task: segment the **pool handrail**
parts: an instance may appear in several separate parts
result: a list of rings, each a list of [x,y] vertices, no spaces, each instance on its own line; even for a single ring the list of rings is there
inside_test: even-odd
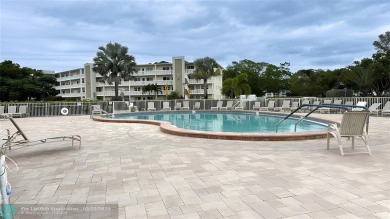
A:
[[[352,105],[334,104],[322,104],[318,105],[310,104],[303,104],[294,110],[280,121],[277,123],[276,128],[276,133],[278,132],[278,128],[281,123],[287,119],[296,112],[300,110],[303,107],[310,106],[314,106],[315,108],[313,109],[304,116],[302,116],[300,120],[295,123],[294,132],[296,132],[296,128],[297,124],[314,112],[318,109],[323,107],[330,108],[334,108],[345,109],[346,111],[350,111],[351,108],[362,108],[368,111],[370,110],[367,107],[363,106]],[[367,120],[367,125],[366,127],[368,133],[368,128],[369,120]]]

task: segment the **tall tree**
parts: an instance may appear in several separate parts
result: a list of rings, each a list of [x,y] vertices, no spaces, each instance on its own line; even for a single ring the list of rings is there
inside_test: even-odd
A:
[[[223,81],[223,84],[221,92],[226,96],[229,96],[230,98],[239,97],[244,91],[245,95],[249,95],[251,91],[251,88],[249,84],[248,83],[248,76],[246,73],[242,73],[237,76],[233,78],[229,78]]]
[[[121,79],[128,80],[132,77],[131,76],[135,71],[134,66],[136,65],[135,58],[132,56],[127,54],[128,52],[128,48],[118,43],[113,43],[109,42],[105,47],[101,46],[98,51],[96,56],[93,60],[93,71],[97,72],[102,75],[105,81],[109,84],[114,83],[115,87],[115,95],[114,100],[120,100],[118,94],[119,90],[118,87],[121,82]]]
[[[373,42],[373,44],[378,53],[387,53],[385,52],[390,51],[390,31],[388,31],[383,34],[381,34],[377,37],[379,37],[379,40]]]
[[[195,60],[194,63],[195,70],[194,71],[191,75],[192,78],[197,79],[203,79],[204,81],[204,91],[205,97],[203,98],[207,99],[208,97],[207,88],[208,90],[207,81],[212,77],[221,75],[221,71],[222,67],[212,58],[208,57],[203,57],[205,58],[200,58]]]
[[[56,79],[53,75],[49,74],[45,74],[40,70],[33,69],[25,67],[21,68],[20,65],[9,60],[6,60],[0,63],[0,101],[25,101],[33,98],[37,100],[45,99],[49,96],[55,96],[58,92],[53,88],[56,84]]]

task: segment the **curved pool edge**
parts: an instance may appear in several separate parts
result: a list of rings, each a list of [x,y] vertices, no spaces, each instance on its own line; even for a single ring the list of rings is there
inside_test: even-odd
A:
[[[285,141],[318,139],[327,138],[327,131],[300,132],[278,133],[243,133],[221,132],[211,132],[190,130],[178,128],[170,123],[169,122],[152,120],[141,120],[119,119],[111,119],[105,118],[99,115],[95,115],[91,117],[95,121],[103,122],[120,123],[137,123],[155,125],[159,126],[161,131],[168,134],[187,137],[191,137],[211,139],[235,140],[254,141]]]

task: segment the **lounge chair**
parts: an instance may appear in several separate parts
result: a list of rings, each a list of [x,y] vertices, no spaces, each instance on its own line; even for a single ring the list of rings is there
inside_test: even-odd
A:
[[[17,106],[8,106],[8,111],[7,115],[10,117],[22,117],[22,114],[17,112]]]
[[[0,118],[7,118],[8,116],[5,112],[5,106],[0,106]]]
[[[148,106],[147,110],[150,111],[156,111],[156,109],[154,105],[154,102],[148,102]]]
[[[330,107],[323,107],[319,108],[320,113],[330,113],[331,109]],[[328,104],[326,105],[332,104],[332,100],[324,100],[323,104]]]
[[[193,108],[195,110],[200,110],[200,102],[195,102],[195,104]]]
[[[183,101],[183,105],[181,109],[184,110],[189,110],[189,101]]]
[[[301,113],[302,112],[306,112],[304,111],[309,110],[309,106],[304,106],[300,108]],[[310,104],[310,100],[303,100],[302,103],[302,105],[309,104]]]
[[[27,109],[27,105],[20,105],[19,108],[19,112],[17,113],[19,113],[21,117],[26,116],[28,116]]]
[[[260,107],[260,111],[265,111],[274,110],[275,106],[275,101],[270,101],[269,100],[268,105],[267,107]]]
[[[359,102],[355,105],[358,106],[362,106],[366,107],[367,106],[367,102],[363,101]],[[352,108],[352,111],[363,111],[363,108],[359,107],[355,108]]]
[[[280,107],[275,107],[274,110],[277,111],[286,111],[290,110],[290,100],[284,100],[282,106]]]
[[[344,105],[347,106],[353,106],[354,105],[352,101],[347,101],[347,103],[346,101]],[[352,107],[346,107],[350,110],[352,110]]]
[[[256,109],[259,111],[261,106],[261,102],[255,102],[253,106],[253,110],[257,110]]]
[[[176,110],[181,110],[182,107],[181,102],[176,102],[175,109]]]
[[[333,113],[336,113],[341,112],[341,109],[339,108],[332,108],[329,110]],[[333,104],[338,105],[342,105],[342,100],[334,100]]]
[[[313,105],[320,105],[320,101],[315,101],[314,100]],[[311,110],[315,109],[317,107],[315,106],[311,106],[310,109]]]
[[[233,107],[233,101],[227,101],[227,103],[225,107],[221,107],[221,110],[231,110]]]
[[[13,118],[10,117],[9,120],[14,126],[16,128],[16,132],[11,135],[10,134],[2,145],[1,153],[2,151],[3,155],[7,149],[11,150],[12,149],[18,149],[34,145],[39,144],[58,141],[71,140],[72,144],[72,148],[74,145],[74,141],[78,141],[79,143],[79,150],[81,147],[81,137],[80,135],[68,134],[52,136],[41,137],[37,139],[34,140],[27,137],[27,136]]]
[[[161,110],[166,111],[170,111],[171,110],[169,102],[163,102],[163,109]]]
[[[217,105],[215,107],[211,107],[211,110],[218,110],[222,107],[223,103],[223,101],[217,101]]]
[[[369,111],[351,111],[349,112],[344,112],[340,126],[339,128],[337,124],[328,124],[327,144],[327,148],[329,151],[330,135],[334,136],[338,143],[341,155],[345,155],[343,147],[342,148],[341,138],[344,137],[352,138],[352,150],[355,146],[354,137],[361,137],[363,140],[367,149],[367,153],[371,155],[371,151],[368,142],[368,135],[366,129],[366,122],[369,115]]]
[[[390,115],[390,101],[387,101],[382,110],[381,113],[382,116],[386,115]]]
[[[380,112],[380,110],[378,109],[382,103],[376,103],[372,104],[369,108],[370,114],[376,114],[376,116],[378,116]]]
[[[296,101],[292,102],[292,104],[290,110],[293,111],[297,109],[298,109],[299,105],[299,102]]]

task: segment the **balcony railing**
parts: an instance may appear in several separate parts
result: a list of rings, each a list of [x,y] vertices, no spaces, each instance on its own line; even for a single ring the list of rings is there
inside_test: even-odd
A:
[[[63,77],[57,78],[57,81],[64,81],[78,79],[84,78],[84,75],[78,74],[80,75],[75,75]]]
[[[153,70],[151,71],[138,71],[134,73],[134,76],[149,75],[172,75],[173,73],[173,71],[171,70]]]
[[[64,89],[79,88],[85,87],[85,83],[80,83],[82,84],[75,84],[67,85],[55,86],[54,88],[57,90]]]
[[[144,86],[150,84],[156,84],[157,82],[157,85],[173,85],[173,81],[171,80],[155,80],[151,81],[132,81],[130,82],[130,86]],[[101,82],[97,82],[96,85],[98,87],[114,87],[114,84],[108,85],[110,84],[105,84]],[[128,87],[129,86],[129,82],[127,81],[122,81],[120,85],[118,85],[124,87],[122,86]]]
[[[85,96],[85,93],[60,93],[62,94],[58,94],[58,96],[67,97],[80,97]]]
[[[156,95],[156,92],[152,91],[153,92],[147,92],[143,93],[142,91],[131,91],[130,96],[147,96]],[[107,91],[103,92],[96,92],[97,97],[98,96],[102,96],[111,97],[115,96],[115,91]],[[119,91],[118,94],[120,96],[122,92],[123,92],[124,97],[129,96],[129,91]],[[165,95],[165,91],[163,89],[162,91],[157,93],[157,95]],[[172,91],[168,91],[168,95],[170,92]]]

